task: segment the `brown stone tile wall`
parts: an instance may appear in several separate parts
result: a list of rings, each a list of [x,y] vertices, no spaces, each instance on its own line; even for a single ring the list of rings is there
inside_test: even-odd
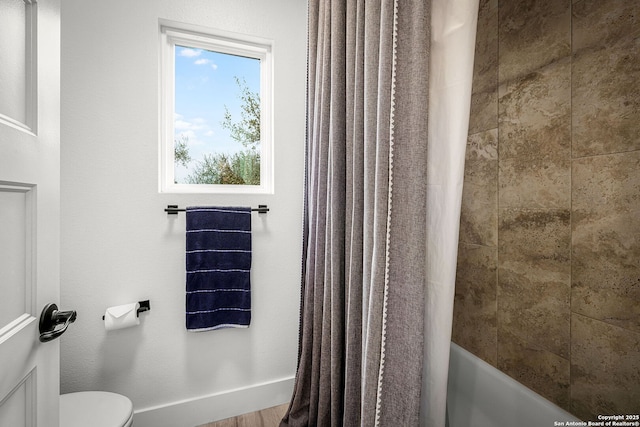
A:
[[[583,420],[595,420],[598,414],[640,414],[640,0],[480,0],[470,123],[462,207],[453,332],[454,341]]]

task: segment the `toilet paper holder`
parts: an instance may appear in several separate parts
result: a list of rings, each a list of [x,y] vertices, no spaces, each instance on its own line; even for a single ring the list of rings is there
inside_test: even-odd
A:
[[[145,300],[143,301],[139,301],[139,305],[141,306],[137,309],[137,315],[139,318],[139,316],[141,312],[149,311],[150,309],[150,302],[149,300]]]
[[[138,318],[141,312],[149,311],[150,309],[150,300],[145,300],[143,301],[138,301],[139,307],[136,314]],[[105,316],[103,314],[102,319],[103,320],[105,320]]]

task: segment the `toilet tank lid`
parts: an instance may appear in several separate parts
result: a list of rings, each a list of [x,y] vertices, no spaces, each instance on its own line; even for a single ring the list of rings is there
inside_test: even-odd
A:
[[[89,426],[96,427],[125,427],[132,417],[133,407],[131,400],[124,396],[115,393],[96,391],[88,391],[64,394],[60,396],[60,426],[71,427]]]

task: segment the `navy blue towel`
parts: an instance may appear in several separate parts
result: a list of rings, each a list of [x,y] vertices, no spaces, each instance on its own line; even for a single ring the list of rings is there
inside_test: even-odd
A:
[[[251,263],[251,207],[186,207],[186,326],[188,330],[199,331],[226,328],[245,328],[249,326],[251,317],[250,271]]]

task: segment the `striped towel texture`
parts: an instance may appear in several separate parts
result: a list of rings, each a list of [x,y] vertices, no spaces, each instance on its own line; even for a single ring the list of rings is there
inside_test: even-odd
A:
[[[186,207],[186,328],[192,331],[203,331],[224,328],[246,328],[250,324],[251,314],[250,274],[251,260],[251,207]]]

